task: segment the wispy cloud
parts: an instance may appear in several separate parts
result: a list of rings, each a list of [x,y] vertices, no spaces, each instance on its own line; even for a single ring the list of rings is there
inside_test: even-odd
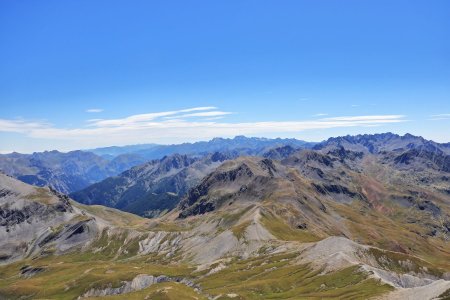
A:
[[[219,111],[208,111],[206,112],[200,112],[196,113],[184,114],[166,117],[163,118],[167,119],[179,119],[197,117],[222,117],[233,113],[229,112]]]
[[[91,109],[87,109],[86,112],[89,113],[99,113],[104,111],[104,109],[98,108],[89,108]]]
[[[26,133],[29,133],[35,130],[39,130],[45,128],[52,126],[48,123],[43,121],[34,121],[19,119],[11,119],[13,120],[5,119],[0,119],[0,132]]]
[[[329,114],[327,113],[316,113],[318,114],[314,114],[313,117],[317,117],[326,116]]]
[[[106,126],[111,127],[117,126],[138,125],[145,125],[146,123],[162,117],[173,116],[180,118],[184,113],[188,113],[198,111],[204,111],[213,110],[217,108],[211,106],[209,107],[198,107],[186,109],[171,111],[161,112],[142,114],[133,115],[125,118],[120,119],[116,119],[102,120],[91,122],[93,126],[104,127]]]
[[[432,115],[430,116],[430,120],[436,121],[439,120],[446,120],[450,119],[450,113],[445,113],[447,114],[440,114]]]
[[[205,121],[217,120],[222,119],[226,116],[218,116],[216,117],[212,117],[204,118]]]
[[[233,113],[230,112],[216,111],[213,111],[209,112],[205,112],[186,114],[181,117],[208,117],[223,116],[228,115]]]
[[[116,144],[152,142],[174,142],[205,139],[221,136],[278,134],[289,133],[295,134],[301,131],[333,128],[378,126],[386,124],[397,123],[406,121],[404,115],[379,115],[357,116],[346,116],[308,120],[279,121],[241,122],[226,122],[215,118],[223,118],[231,113],[218,110],[216,107],[198,107],[173,111],[147,113],[128,116],[120,119],[92,119],[87,121],[89,125],[79,128],[60,128],[45,122],[33,121],[0,119],[0,132],[13,132],[37,139],[74,141],[77,145],[94,146]]]
[[[368,122],[372,121],[377,123],[380,122],[386,122],[398,120],[402,119],[406,116],[402,115],[370,115],[368,116],[353,116],[335,117],[322,119],[322,120],[329,121],[333,121],[354,122]]]

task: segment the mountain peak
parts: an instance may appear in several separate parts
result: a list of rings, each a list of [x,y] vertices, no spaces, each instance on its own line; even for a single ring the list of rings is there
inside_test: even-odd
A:
[[[272,179],[280,176],[279,171],[284,172],[284,168],[278,165],[272,160],[267,158],[247,157],[240,157],[234,160],[227,161],[207,176],[196,186],[189,190],[187,195],[180,204],[181,211],[178,217],[183,218],[192,215],[202,214],[221,207],[225,201],[229,201],[233,202],[234,198],[246,192],[249,186],[255,184],[259,185]],[[248,200],[252,199],[257,200],[256,195],[249,196]],[[270,184],[265,187],[270,188]]]
[[[389,133],[367,134],[351,136],[350,135],[330,138],[327,140],[314,146],[314,149],[319,150],[326,149],[327,151],[331,148],[336,147],[344,147],[345,149],[359,152],[372,153],[377,153],[383,151],[390,151],[403,149],[404,150],[418,147],[431,146],[448,153],[450,152],[445,146],[425,139],[419,136],[415,136],[411,134],[400,135],[388,132]]]

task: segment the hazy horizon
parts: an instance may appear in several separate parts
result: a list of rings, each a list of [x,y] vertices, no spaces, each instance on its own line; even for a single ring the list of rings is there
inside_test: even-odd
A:
[[[185,143],[207,142],[211,141],[216,138],[233,139],[237,137],[242,136],[246,138],[269,139],[295,139],[301,141],[312,143],[319,143],[325,141],[330,138],[340,137],[349,135],[352,136],[359,134],[350,135],[352,134],[346,134],[344,135],[330,136],[320,140],[308,140],[291,137],[275,137],[253,136],[240,135],[225,137],[216,137],[209,139],[200,140],[183,142],[177,143],[144,143],[130,144],[116,145],[114,144],[92,148],[77,148],[68,150],[50,149],[45,149],[40,151],[22,152],[17,151],[7,152],[0,152],[0,154],[9,154],[16,153],[27,154],[31,154],[37,152],[45,152],[56,151],[64,153],[81,150],[82,151],[88,151],[105,148],[116,147],[140,146],[151,145],[166,146],[175,145],[179,145]],[[370,133],[370,135],[379,134],[383,134],[392,133],[401,136],[408,134],[415,136],[418,136],[408,132],[403,134],[387,131],[385,132],[380,132]],[[441,144],[450,143],[450,141],[439,142],[423,137],[428,140]],[[359,133],[362,134],[368,134],[366,133]]]

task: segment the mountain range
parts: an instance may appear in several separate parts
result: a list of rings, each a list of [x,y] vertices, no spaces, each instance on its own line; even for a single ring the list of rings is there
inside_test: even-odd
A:
[[[103,205],[145,216],[155,216],[173,209],[179,202],[181,198],[191,187],[200,182],[201,179],[212,171],[224,161],[235,156],[215,152],[215,153],[201,157],[194,157],[185,155],[175,154],[134,167],[129,170],[124,172],[117,176],[110,177],[98,183],[92,185],[78,192],[69,195],[74,199],[85,204],[94,204]]]
[[[227,149],[221,151],[173,154],[149,161],[92,185],[71,196],[88,204],[100,204],[133,211],[135,215],[104,206],[80,204],[49,187],[35,187],[0,173],[0,235],[3,241],[0,247],[0,296],[9,299],[32,298],[63,299],[105,298],[152,299],[449,299],[450,292],[450,146],[429,141],[417,136],[386,134],[337,137],[306,147],[285,143],[243,152]]]
[[[273,139],[239,136],[232,138],[215,138],[209,141],[203,141],[199,142],[168,145],[148,144],[117,147],[112,147],[100,148],[88,150],[98,155],[109,156],[117,156],[123,154],[131,154],[138,155],[147,159],[158,159],[171,154],[186,154],[188,155],[203,154],[218,152],[235,152],[241,155],[257,155],[266,150],[274,147],[288,145],[296,148],[300,147],[309,148],[317,143],[285,138],[287,139],[277,138]]]
[[[41,187],[46,186],[50,186],[57,191],[68,194],[73,191],[79,190],[103,179],[120,173],[136,165],[144,162],[145,160],[138,156],[127,154],[120,155],[111,160],[108,160],[90,152],[79,151],[74,151],[63,153],[56,150],[30,154],[13,153],[0,155],[0,171],[12,176],[26,183]]]
[[[207,142],[186,143],[177,145],[163,145],[149,144],[118,147],[110,147],[87,150],[80,150],[63,153],[55,150],[28,154],[13,153],[9,154],[0,154],[0,171],[12,176],[24,182],[38,186],[49,186],[58,191],[67,194],[82,190],[90,185],[112,176],[117,175],[133,167],[154,159],[160,159],[167,155],[178,154],[186,154],[192,156],[202,156],[216,151],[234,153],[234,155],[258,155],[267,149],[282,145],[290,145],[294,147],[311,147],[315,144],[294,139],[279,139],[251,138],[238,136],[232,139],[216,138]]]

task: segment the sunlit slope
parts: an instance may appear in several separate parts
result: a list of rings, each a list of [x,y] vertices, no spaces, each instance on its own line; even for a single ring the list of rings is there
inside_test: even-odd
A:
[[[290,153],[280,160],[254,157],[241,157],[224,163],[191,189],[178,208],[161,217],[149,220],[108,208],[76,204],[47,190],[41,195],[33,188],[27,192],[31,201],[50,206],[63,201],[70,209],[55,214],[61,219],[62,234],[23,256],[4,260],[4,266],[0,267],[0,295],[9,298],[23,298],[71,299],[95,297],[141,299],[176,299],[182,295],[189,299],[304,299],[327,298],[334,299],[403,298],[422,299],[445,298],[450,288],[449,276],[450,262],[448,231],[449,199],[445,192],[445,174],[438,168],[423,168],[420,161],[413,164],[414,173],[409,170],[412,164],[398,166],[393,157],[368,152],[327,148],[313,151],[305,150]],[[86,239],[61,250],[68,242],[63,238],[73,219],[89,223],[69,239],[84,234]],[[36,245],[36,239],[23,236],[23,244]],[[9,231],[19,233],[20,226],[10,224]],[[425,183],[420,180],[425,177],[433,179]],[[14,186],[7,187],[14,193]]]

